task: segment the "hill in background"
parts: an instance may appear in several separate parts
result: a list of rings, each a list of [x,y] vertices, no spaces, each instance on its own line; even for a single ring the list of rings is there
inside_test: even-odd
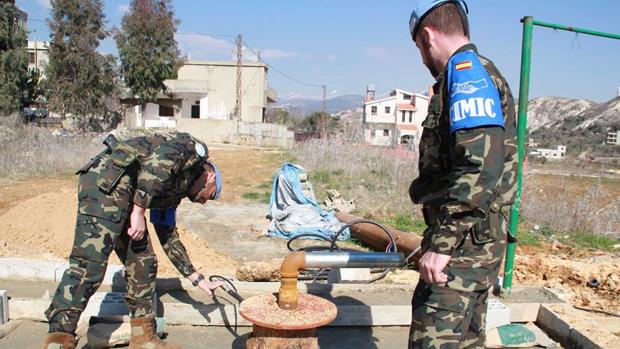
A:
[[[552,148],[561,144],[567,146],[567,153],[572,156],[576,156],[582,154],[596,157],[601,156],[616,157],[620,156],[620,146],[606,145],[607,132],[620,130],[620,96],[603,103],[598,103],[583,99],[571,99],[555,97],[542,97],[530,101],[528,111],[528,128],[529,136],[542,147]]]

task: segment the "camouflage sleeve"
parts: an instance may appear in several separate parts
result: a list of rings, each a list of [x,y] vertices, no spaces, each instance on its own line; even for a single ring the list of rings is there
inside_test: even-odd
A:
[[[502,127],[489,127],[461,130],[454,133],[454,146],[451,153],[453,167],[451,172],[445,175],[442,182],[447,183],[444,195],[448,201],[441,207],[440,213],[443,220],[439,230],[433,234],[430,245],[430,249],[441,254],[451,255],[456,247],[476,222],[481,219],[485,219],[494,195],[493,191],[502,175],[504,163],[504,131]]]
[[[443,254],[451,255],[456,247],[475,223],[482,219],[486,219],[497,185],[502,176],[504,168],[504,143],[505,127],[500,93],[491,77],[475,52],[466,51],[454,55],[448,63],[446,93],[449,108],[450,130],[452,141],[449,153],[451,166],[440,182],[445,183],[444,202],[440,209],[441,224],[437,232],[433,234],[430,245],[431,250]]]
[[[185,150],[186,148],[180,145],[177,140],[172,140],[161,144],[150,154],[141,160],[139,173],[137,179],[137,187],[134,196],[134,203],[143,208],[149,208],[152,200],[161,194],[166,183],[172,180],[172,177],[180,171],[188,160],[191,154]]]
[[[159,225],[154,225],[156,233],[165,253],[176,268],[185,277],[187,277],[197,271],[192,264],[189,256],[183,244],[180,239],[179,235],[175,226]]]

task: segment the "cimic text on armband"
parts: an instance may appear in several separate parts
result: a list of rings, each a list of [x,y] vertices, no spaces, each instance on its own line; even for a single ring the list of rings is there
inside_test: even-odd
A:
[[[497,114],[494,112],[493,108],[495,104],[495,100],[492,98],[475,97],[475,98],[464,99],[454,102],[451,107],[452,111],[453,123],[470,117],[486,117],[495,118]]]

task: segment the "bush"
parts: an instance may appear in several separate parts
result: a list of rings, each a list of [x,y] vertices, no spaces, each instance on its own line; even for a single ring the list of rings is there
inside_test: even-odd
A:
[[[32,126],[24,126],[20,125],[9,118],[0,118],[0,177],[7,177],[19,179],[44,175],[54,175],[74,172],[99,151],[103,149],[99,139],[90,135],[79,135],[59,132],[55,133],[51,130]]]
[[[296,145],[292,152],[298,164],[306,168],[309,174],[309,179],[315,188],[315,193],[320,201],[325,198],[325,189],[338,189],[345,198],[354,200],[359,214],[385,217],[396,214],[420,217],[419,207],[414,207],[409,197],[408,188],[413,179],[417,177],[417,156],[412,156],[412,153],[403,153],[390,149],[351,143],[337,137],[326,140],[313,139]]]

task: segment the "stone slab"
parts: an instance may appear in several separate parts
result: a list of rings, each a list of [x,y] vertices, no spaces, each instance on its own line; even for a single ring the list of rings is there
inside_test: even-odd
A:
[[[9,280],[18,280],[23,281],[28,280],[33,281],[40,280],[60,282],[64,271],[68,268],[69,263],[65,261],[46,261],[17,258],[0,258],[0,279]],[[102,284],[111,285],[115,282],[118,283],[124,283],[124,267],[121,265],[108,265],[104,279]]]

